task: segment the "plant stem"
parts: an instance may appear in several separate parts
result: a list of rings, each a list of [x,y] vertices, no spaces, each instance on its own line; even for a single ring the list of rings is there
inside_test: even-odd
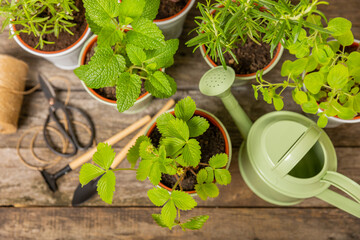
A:
[[[115,169],[110,169],[113,171],[117,171],[128,170],[135,171],[138,169],[132,168],[119,168]]]

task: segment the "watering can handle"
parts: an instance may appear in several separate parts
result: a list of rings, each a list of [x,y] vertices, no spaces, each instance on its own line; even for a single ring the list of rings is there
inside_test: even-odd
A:
[[[310,126],[304,133],[293,145],[284,155],[277,163],[274,167],[274,171],[275,171],[283,177],[284,176],[288,174],[308,152],[314,145],[318,140],[321,134],[321,130],[317,127],[313,126]]]
[[[353,198],[354,200],[345,197],[329,189],[327,189],[321,193],[316,196],[318,198],[351,214],[359,218],[360,218],[360,185],[343,175],[332,171],[328,171],[321,181],[326,183],[330,183],[330,184],[344,192]]]

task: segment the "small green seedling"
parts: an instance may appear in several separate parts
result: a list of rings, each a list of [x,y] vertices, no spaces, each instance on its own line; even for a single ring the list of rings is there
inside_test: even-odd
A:
[[[329,21],[327,29],[333,33],[330,36],[336,39],[336,41],[328,41],[328,35],[324,35],[318,34],[313,43],[312,55],[300,58],[295,61],[286,60],[282,66],[281,75],[288,79],[281,83],[271,83],[263,79],[260,72],[257,77],[258,85],[253,86],[257,100],[259,90],[265,101],[270,104],[273,103],[276,110],[281,110],[284,105],[281,94],[288,88],[292,88],[292,96],[294,101],[301,106],[304,112],[312,114],[316,114],[320,108],[323,110],[318,113],[319,118],[317,123],[321,127],[325,127],[328,122],[327,117],[337,116],[342,119],[352,119],[360,113],[360,95],[359,91],[360,77],[360,49],[349,54],[345,50],[345,46],[353,45],[354,37],[351,31],[351,22],[343,18],[335,18]],[[319,18],[317,23],[321,28],[322,24]],[[309,33],[314,35],[314,32]]]
[[[237,56],[232,52],[237,46],[238,43],[244,44],[248,38],[258,44],[262,42],[267,43],[271,46],[270,50],[271,56],[280,42],[286,48],[294,52],[299,58],[309,54],[310,45],[304,37],[306,34],[306,29],[316,30],[322,34],[330,33],[329,31],[320,27],[313,22],[313,19],[323,18],[326,22],[326,18],[321,11],[317,10],[317,6],[323,4],[329,4],[325,1],[314,0],[308,1],[301,1],[295,5],[289,0],[281,0],[277,1],[267,0],[216,0],[214,4],[213,1],[207,0],[206,4],[202,3],[197,4],[202,16],[196,17],[198,26],[195,30],[198,35],[186,43],[188,47],[195,46],[194,52],[199,47],[204,45],[206,49],[206,53],[216,62],[218,58],[226,70],[226,64],[227,64],[223,54],[228,53],[232,56],[234,61],[238,64]]]
[[[75,69],[75,73],[88,87],[96,89],[106,87],[116,87],[117,109],[122,112],[132,107],[141,93],[142,81],[145,81],[145,89],[157,98],[167,98],[173,95],[176,91],[176,84],[173,78],[161,71],[161,69],[171,66],[174,62],[173,57],[177,50],[179,43],[178,39],[164,40],[164,36],[161,31],[153,22],[157,14],[160,1],[132,0],[122,0],[120,4],[117,0],[96,1],[88,0],[83,0],[86,11],[86,17],[92,31],[98,35],[97,46],[89,64],[80,66],[79,68]]]
[[[12,35],[10,37],[23,33],[31,34],[38,38],[39,41],[35,48],[43,48],[44,44],[54,44],[54,42],[47,41],[43,39],[43,34],[54,34],[57,38],[60,32],[65,31],[72,35],[74,34],[68,29],[76,25],[76,24],[72,22],[74,13],[80,11],[75,5],[74,0],[54,0],[50,1],[40,0],[35,1],[33,0],[5,0],[0,2],[0,14],[5,17],[3,22],[1,31],[3,31],[7,25],[11,24],[16,25],[20,25],[24,28],[20,30],[16,29],[16,32]]]
[[[196,108],[195,102],[189,97],[177,102],[175,109],[175,116],[169,113],[162,114],[157,120],[157,126],[162,136],[159,146],[157,148],[152,144],[151,139],[146,136],[142,136],[138,138],[135,145],[129,150],[127,158],[132,168],[109,169],[115,157],[115,153],[109,145],[102,143],[98,144],[98,150],[93,157],[94,163],[98,165],[87,163],[82,166],[79,179],[81,184],[84,185],[96,178],[102,175],[97,186],[97,190],[102,200],[111,205],[116,183],[114,171],[123,170],[129,170],[136,171],[136,178],[142,182],[148,178],[155,187],[147,192],[149,198],[152,203],[157,206],[162,207],[160,214],[153,214],[152,217],[161,227],[166,227],[171,229],[175,226],[179,226],[184,230],[189,229],[193,230],[200,229],[209,217],[206,215],[199,216],[183,221],[180,218],[180,211],[187,211],[193,209],[197,204],[191,195],[183,190],[182,185],[182,181],[188,172],[196,176],[197,181],[195,188],[198,195],[203,201],[209,197],[213,198],[219,196],[219,190],[216,184],[225,185],[231,183],[231,176],[229,171],[224,168],[228,162],[228,156],[224,153],[216,155],[210,158],[208,163],[200,163],[201,151],[199,143],[195,138],[201,135],[208,129],[209,125],[207,120],[199,116],[194,116]],[[162,174],[174,175],[177,180],[170,192],[165,189],[157,186],[161,180]],[[135,167],[140,157],[140,160],[137,170]]]

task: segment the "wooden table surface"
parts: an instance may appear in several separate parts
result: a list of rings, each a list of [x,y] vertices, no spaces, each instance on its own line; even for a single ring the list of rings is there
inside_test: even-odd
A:
[[[39,172],[27,168],[21,164],[16,154],[16,145],[20,135],[32,127],[42,125],[47,115],[48,108],[42,92],[38,91],[24,98],[19,124],[18,133],[0,136],[0,239],[163,239],[184,239],[189,236],[193,239],[355,239],[360,239],[360,220],[315,198],[308,199],[295,206],[283,207],[272,205],[258,198],[246,185],[240,175],[238,167],[238,152],[242,139],[232,120],[219,99],[203,96],[198,90],[198,80],[209,68],[198,51],[192,54],[192,49],[185,47],[184,43],[190,38],[187,33],[194,27],[193,19],[198,13],[197,9],[193,8],[186,21],[183,34],[180,39],[180,47],[175,58],[175,64],[166,71],[174,77],[178,85],[178,91],[173,98],[180,99],[189,95],[196,101],[197,106],[213,113],[223,122],[230,134],[233,144],[233,158],[229,169],[233,177],[230,186],[220,186],[220,194],[218,198],[205,201],[198,199],[198,207],[190,213],[183,213],[184,217],[208,213],[210,217],[202,230],[184,232],[178,228],[171,231],[158,227],[151,217],[151,213],[157,213],[161,210],[153,206],[147,197],[146,191],[152,187],[149,181],[138,182],[132,172],[117,173],[117,185],[113,205],[107,205],[96,196],[81,207],[70,207],[74,190],[78,184],[78,170],[70,173],[58,181],[59,191],[52,193],[48,188]],[[92,118],[96,127],[96,141],[103,141],[144,115],[156,113],[167,100],[156,98],[144,112],[133,115],[121,114],[111,107],[101,104],[88,95],[73,72],[60,70],[45,60],[26,53],[6,33],[0,34],[0,53],[14,56],[27,62],[31,68],[27,88],[34,87],[39,71],[47,77],[59,75],[69,78],[71,82],[71,104],[85,110]],[[360,184],[360,124],[348,125],[326,130],[336,148],[338,159],[338,171]],[[321,7],[329,18],[340,16],[345,17],[352,21],[355,38],[360,39],[360,0],[330,0],[330,5]],[[234,95],[253,121],[275,109],[262,101],[255,101],[250,85],[233,88]],[[281,81],[280,70],[282,62],[291,58],[286,51],[277,67],[267,74],[266,78],[272,81]],[[46,159],[54,158],[45,145],[40,137],[34,151]],[[285,110],[301,112],[300,108],[292,102],[291,95],[287,91],[286,96]],[[53,172],[65,166],[72,159],[65,159],[49,171]],[[66,86],[58,81],[60,98],[64,99],[66,94]],[[116,151],[120,150],[132,136],[115,145]],[[30,154],[25,143],[21,152],[29,158]],[[124,161],[121,166],[128,167],[128,163]],[[30,139],[25,140],[28,144]]]

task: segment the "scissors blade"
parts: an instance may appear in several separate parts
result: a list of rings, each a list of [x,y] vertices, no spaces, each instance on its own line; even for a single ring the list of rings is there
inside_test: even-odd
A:
[[[49,81],[45,79],[45,77],[41,74],[39,74],[39,79],[41,88],[43,91],[47,99],[55,98],[56,95],[54,89],[51,85]]]

